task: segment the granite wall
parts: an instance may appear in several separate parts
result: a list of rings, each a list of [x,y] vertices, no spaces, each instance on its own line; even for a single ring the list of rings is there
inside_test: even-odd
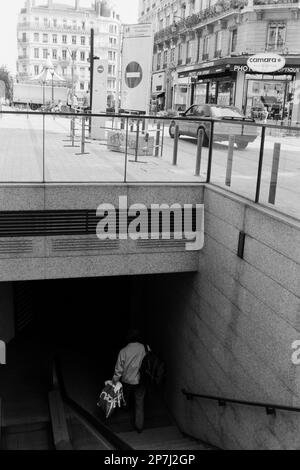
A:
[[[14,335],[14,311],[13,292],[13,288],[12,283],[0,283],[0,340],[1,340],[7,343],[13,339]]]
[[[150,341],[167,362],[168,379],[166,388],[167,400],[173,414],[183,431],[224,449],[300,449],[300,414],[280,411],[275,416],[267,415],[265,409],[236,405],[228,405],[224,408],[218,406],[217,402],[197,399],[187,402],[180,389],[185,388],[193,392],[243,400],[300,407],[300,367],[292,363],[292,343],[300,338],[299,296],[300,292],[300,235],[299,226],[268,211],[212,188],[205,189],[206,221],[206,237],[204,250],[199,254],[199,273],[156,277],[148,282],[148,328],[151,332]],[[240,229],[246,232],[244,260],[236,256]]]

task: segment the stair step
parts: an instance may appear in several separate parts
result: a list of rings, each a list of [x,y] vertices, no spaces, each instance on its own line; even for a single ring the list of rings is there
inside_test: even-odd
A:
[[[8,427],[3,429],[3,438],[2,444],[4,449],[9,450],[49,450],[53,449],[53,445],[51,437],[51,430],[50,423],[40,423],[28,424],[13,426]]]
[[[166,427],[161,427],[149,429],[144,430],[143,433],[139,434],[136,432],[130,432],[120,433],[119,436],[124,440],[133,446],[138,445],[144,445],[145,442],[149,445],[162,445],[162,442],[178,441],[183,439],[183,437],[179,430],[174,426],[168,426]]]

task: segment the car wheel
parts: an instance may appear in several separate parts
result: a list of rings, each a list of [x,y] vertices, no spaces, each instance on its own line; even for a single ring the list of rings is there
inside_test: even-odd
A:
[[[208,137],[205,129],[201,127],[201,128],[198,129],[197,137],[198,139],[198,135],[201,130],[203,131],[203,147],[209,147],[209,139]]]
[[[242,150],[247,148],[248,144],[248,142],[237,142],[237,148]]]

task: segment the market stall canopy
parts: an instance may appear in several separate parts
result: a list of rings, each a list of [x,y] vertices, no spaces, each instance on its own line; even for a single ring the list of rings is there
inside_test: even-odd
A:
[[[31,79],[32,81],[41,82],[46,83],[44,82],[49,82],[53,80],[55,82],[63,82],[66,80],[65,79],[59,76],[55,71],[54,66],[50,59],[49,57],[41,73]]]

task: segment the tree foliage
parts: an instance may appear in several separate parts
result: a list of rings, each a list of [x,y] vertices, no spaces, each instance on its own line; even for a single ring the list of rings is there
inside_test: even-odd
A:
[[[0,66],[0,81],[3,81],[5,84],[6,89],[5,92],[6,94],[5,98],[11,100],[13,96],[13,81],[12,77],[10,73],[4,65]]]

